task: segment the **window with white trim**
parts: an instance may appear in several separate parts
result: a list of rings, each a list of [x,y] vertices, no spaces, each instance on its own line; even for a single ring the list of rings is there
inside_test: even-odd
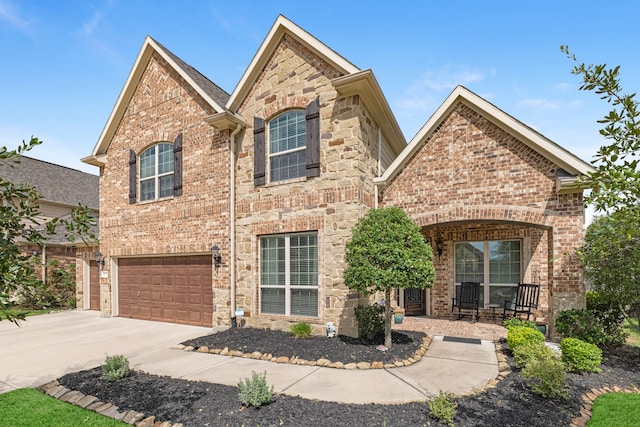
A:
[[[503,305],[504,301],[511,300],[513,293],[521,279],[522,270],[521,253],[521,240],[499,240],[491,241],[455,242],[455,286],[463,282],[477,282],[481,284],[480,301],[480,306],[484,307],[486,303]]]
[[[173,195],[174,177],[174,161],[173,144],[169,143],[159,143],[150,147],[140,155],[139,168],[140,201],[145,201],[168,197]]]
[[[304,110],[291,110],[279,115],[270,121],[268,125],[269,131],[269,176],[270,182],[274,182],[297,178],[306,176],[306,119]]]
[[[313,232],[267,236],[260,237],[260,312],[266,314],[277,314],[291,316],[299,316],[318,317],[318,256],[317,233]]]

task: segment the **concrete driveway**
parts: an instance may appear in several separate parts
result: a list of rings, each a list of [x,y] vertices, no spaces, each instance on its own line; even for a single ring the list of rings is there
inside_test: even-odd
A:
[[[120,318],[103,318],[100,312],[75,310],[30,317],[19,326],[7,321],[0,321],[0,393],[23,387],[36,387],[55,379],[67,373],[98,366],[104,363],[106,355],[123,354],[131,359],[145,355],[153,357],[154,353],[162,352],[186,340],[211,333],[211,328],[198,327]]]

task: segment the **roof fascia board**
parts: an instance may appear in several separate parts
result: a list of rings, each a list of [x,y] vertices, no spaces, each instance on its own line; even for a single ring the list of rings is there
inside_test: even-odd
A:
[[[359,72],[335,78],[331,82],[336,89],[339,95],[345,97],[355,95],[359,95],[361,99],[368,109],[381,129],[387,140],[397,156],[407,146],[406,140],[388,103],[372,71],[368,69]]]
[[[99,155],[91,155],[80,159],[82,162],[91,165],[98,167],[103,167],[106,163],[106,154],[101,154]]]
[[[130,72],[124,86],[119,95],[112,111],[90,156],[84,159],[92,160],[91,158],[105,153],[121,119],[138,84],[154,51],[158,53],[188,84],[192,86],[201,97],[216,111],[224,111],[224,108],[221,106],[212,98],[179,66],[175,62],[150,36],[147,36]],[[95,164],[87,162],[84,163]]]
[[[243,127],[247,126],[246,122],[240,117],[228,111],[224,111],[204,118],[204,122],[217,129],[221,131],[228,129],[235,129],[239,125]]]
[[[323,58],[342,73],[347,74],[358,72],[358,68],[326,45],[282,15],[279,15],[272,27],[248,66],[230,97],[226,105],[227,108],[233,111],[237,110],[265,65],[267,61],[275,50],[284,34],[288,34]]]
[[[482,115],[496,125],[521,141],[573,175],[579,175],[586,174],[594,170],[592,166],[572,154],[523,124],[488,102],[462,86],[457,86],[425,124],[412,139],[406,149],[392,163],[382,176],[373,180],[378,184],[385,184],[396,176],[419,149],[427,138],[434,132],[439,124],[451,111],[459,100],[468,106]]]

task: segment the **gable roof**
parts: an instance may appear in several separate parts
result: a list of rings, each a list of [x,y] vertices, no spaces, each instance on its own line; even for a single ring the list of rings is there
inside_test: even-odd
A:
[[[229,110],[236,111],[255,82],[257,78],[285,34],[289,35],[307,47],[324,60],[342,73],[349,74],[359,72],[359,68],[354,65],[326,45],[282,15],[279,15],[270,30],[264,41],[263,41],[230,97],[226,105]]]
[[[228,99],[229,95],[194,68],[183,61],[151,37],[147,35],[130,73],[104,128],[90,156],[81,159],[83,162],[97,166],[102,166],[104,162],[103,156],[106,152],[119,124],[141,78],[154,52],[158,53],[215,111],[220,113],[225,110],[224,106]]]
[[[18,164],[11,161],[0,163],[0,177],[15,184],[27,183],[36,189],[43,196],[41,200],[53,203],[76,208],[79,204],[85,205],[91,209],[99,210],[99,176],[47,162],[20,155]]]
[[[374,179],[377,184],[387,184],[402,170],[413,156],[421,149],[424,144],[435,132],[440,124],[452,111],[460,101],[503,130],[516,138],[557,165],[573,178],[559,177],[559,190],[569,190],[575,182],[575,177],[594,171],[592,166],[525,124],[506,113],[494,105],[462,86],[457,86],[413,138],[404,150],[392,163],[382,176]]]

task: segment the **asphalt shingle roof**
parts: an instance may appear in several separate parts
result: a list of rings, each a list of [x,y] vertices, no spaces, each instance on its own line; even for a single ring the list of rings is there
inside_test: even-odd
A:
[[[172,58],[179,67],[194,80],[194,82],[200,86],[203,90],[224,109],[230,95],[193,67],[185,62],[166,48],[165,46],[153,39],[156,44],[163,49],[166,54]]]
[[[75,207],[81,204],[95,210],[99,210],[99,176],[47,162],[21,155],[19,164],[12,161],[0,162],[0,178],[15,184],[28,183],[43,195],[42,200]]]

